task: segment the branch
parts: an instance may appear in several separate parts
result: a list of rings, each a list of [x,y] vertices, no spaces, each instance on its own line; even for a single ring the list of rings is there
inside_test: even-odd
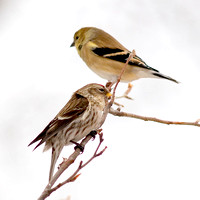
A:
[[[59,169],[45,188],[38,200],[43,200],[47,198],[50,194],[58,189],[64,185],[70,182],[72,182],[76,180],[80,174],[77,173],[81,170],[81,169],[87,165],[95,158],[103,154],[107,147],[106,147],[101,151],[98,153],[97,153],[103,141],[103,133],[99,133],[99,137],[100,139],[99,144],[93,155],[84,165],[82,161],[81,161],[78,167],[75,171],[68,179],[63,182],[58,184],[58,185],[53,188],[52,187],[57,180],[64,171],[72,164],[73,164],[77,157],[80,155],[81,151],[79,148],[75,148],[77,149],[70,155],[68,159],[64,159],[64,160],[61,164]],[[91,135],[87,135],[82,141],[80,144],[83,148],[87,144],[92,137]]]
[[[139,119],[146,121],[151,121],[160,123],[170,125],[170,124],[179,125],[188,125],[200,127],[200,119],[196,120],[198,121],[192,122],[186,122],[172,121],[164,120],[152,117],[147,117],[134,114],[130,113],[123,112],[121,111],[115,110],[111,108],[109,112],[111,114],[115,116],[124,117],[134,118]]]
[[[113,92],[113,98],[111,100],[113,105],[115,96],[116,89],[118,85],[125,70],[129,62],[133,57],[134,55],[135,57],[135,50],[132,50],[132,51],[129,56],[120,74],[115,85]]]
[[[61,183],[60,183],[56,186],[50,190],[51,193],[55,191],[62,186],[70,182],[72,182],[76,180],[80,174],[78,174],[79,171],[87,165],[95,158],[103,154],[103,153],[106,149],[108,147],[106,147],[101,151],[98,153],[97,153],[103,141],[103,133],[102,133],[100,134],[99,135],[99,140],[100,138],[99,144],[92,157],[84,164],[83,165],[83,161],[81,161],[77,169],[68,179]]]
[[[139,119],[146,121],[153,121],[159,123],[170,125],[170,124],[177,125],[187,125],[200,127],[200,119],[199,119],[194,122],[184,122],[174,121],[164,120],[153,117],[147,117],[134,114],[130,113],[122,112],[118,110],[114,110],[114,109],[110,107],[112,106],[114,102],[116,89],[118,85],[125,70],[125,69],[129,62],[132,57],[135,56],[135,50],[133,50],[129,56],[121,72],[120,76],[119,76],[114,88],[112,98],[110,102],[110,106],[109,113],[115,116],[124,117],[134,118]],[[127,95],[130,91],[131,87],[130,86],[123,97],[125,96],[127,99]]]
[[[102,134],[100,134],[100,141],[98,146],[93,156],[83,165],[83,164],[84,163],[80,162],[79,166],[75,172],[66,180],[64,182],[60,183],[56,186],[53,189],[52,187],[58,179],[63,172],[72,164],[73,164],[77,157],[80,155],[81,151],[79,148],[78,149],[77,147],[73,154],[71,154],[69,158],[64,160],[61,164],[60,167],[51,180],[45,188],[38,200],[43,200],[47,198],[51,193],[55,191],[59,188],[67,183],[75,181],[78,176],[77,174],[81,169],[87,165],[95,158],[101,155],[105,151],[107,147],[106,147],[101,151],[98,154],[97,152],[100,146],[103,141]],[[102,117],[97,129],[101,129],[100,128],[103,124],[114,102],[115,97],[115,93],[118,85],[125,70],[125,69],[129,62],[131,58],[135,55],[135,51],[133,50],[130,54],[119,76],[115,85],[111,99],[106,105],[104,109]],[[84,149],[85,146],[89,141],[92,137],[91,135],[87,135],[82,141],[80,144]]]
[[[113,104],[114,103],[116,90],[118,85],[125,70],[125,69],[129,62],[132,58],[134,55],[135,57],[135,50],[133,50],[130,54],[123,68],[122,69],[120,74],[115,85],[115,87],[114,87],[112,96],[110,102],[108,102],[104,109],[103,115],[101,121],[99,125],[99,129],[102,126],[111,108],[111,107]],[[107,88],[110,90],[112,89],[110,88],[112,85],[111,83],[110,87]]]

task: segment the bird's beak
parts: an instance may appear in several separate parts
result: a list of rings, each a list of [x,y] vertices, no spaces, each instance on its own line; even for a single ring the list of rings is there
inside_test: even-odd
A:
[[[107,97],[111,97],[112,95],[109,91],[106,95]]]
[[[75,42],[73,40],[73,43],[69,46],[71,47],[75,46]]]

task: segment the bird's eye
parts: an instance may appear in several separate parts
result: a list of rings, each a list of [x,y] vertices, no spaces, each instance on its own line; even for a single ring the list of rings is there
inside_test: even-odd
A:
[[[77,40],[79,37],[80,36],[76,36],[75,39]]]
[[[102,88],[99,89],[100,92],[104,92],[105,90]]]

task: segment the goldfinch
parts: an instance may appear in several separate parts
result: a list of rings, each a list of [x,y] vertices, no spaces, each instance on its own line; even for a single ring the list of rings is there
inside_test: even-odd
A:
[[[111,82],[116,82],[123,68],[125,63],[131,52],[122,45],[114,38],[110,35],[102,30],[94,27],[84,27],[77,31],[74,35],[74,40],[70,47],[75,46],[77,50],[79,55],[84,61],[91,70],[101,77]],[[143,78],[161,78],[169,80],[178,83],[176,80],[168,76],[163,75],[157,70],[147,65],[141,58],[135,55],[129,62],[121,78],[121,82],[131,82],[138,79]]]

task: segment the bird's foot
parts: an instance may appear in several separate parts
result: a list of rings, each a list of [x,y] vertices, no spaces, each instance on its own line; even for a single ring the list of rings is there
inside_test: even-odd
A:
[[[111,89],[114,84],[114,83],[109,81],[109,83],[108,81],[105,86],[110,92],[111,90]]]
[[[78,143],[72,140],[69,141],[77,146],[74,147],[75,151],[78,147],[83,154],[84,149],[85,148]]]
[[[128,83],[128,87],[124,94],[124,96],[128,96],[128,95],[131,91],[133,87],[134,86],[130,83]]]
[[[115,98],[119,98],[117,99],[122,98],[126,98],[130,100],[133,100],[133,98],[127,95],[131,92],[133,85],[130,83],[128,83],[128,87],[124,94],[121,96]]]
[[[95,130],[91,131],[88,135],[92,136],[93,140],[95,139],[97,132],[98,131]]]

